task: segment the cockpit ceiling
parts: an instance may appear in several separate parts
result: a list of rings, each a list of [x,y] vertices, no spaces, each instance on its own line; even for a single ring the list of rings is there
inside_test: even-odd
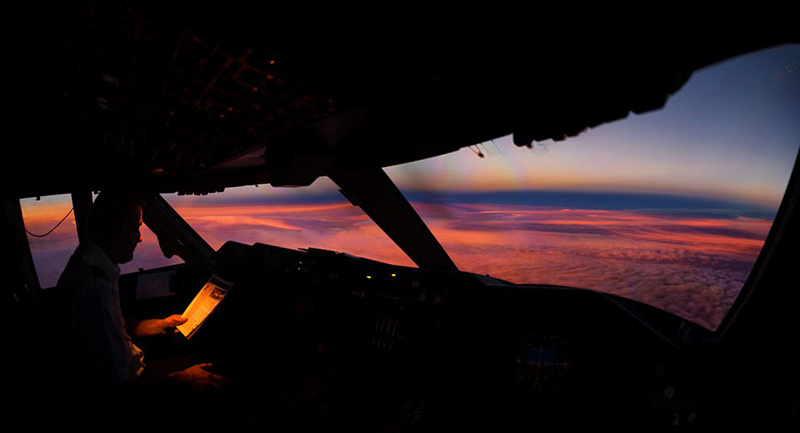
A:
[[[80,189],[96,189],[122,179],[146,183],[161,191],[208,192],[242,184],[306,185],[327,174],[373,169],[434,156],[511,133],[519,147],[550,139],[559,140],[628,115],[658,109],[684,84],[694,70],[731,56],[787,41],[786,36],[737,34],[710,42],[685,34],[678,38],[624,36],[615,40],[597,34],[578,39],[514,42],[477,38],[456,46],[421,43],[374,44],[370,38],[352,40],[330,32],[322,38],[283,33],[246,15],[191,9],[192,13],[120,3],[90,2],[82,8],[61,5],[48,8],[33,7],[19,21],[17,68],[11,86],[18,95],[12,126],[16,139],[7,145],[4,172],[14,176],[9,193],[16,196],[37,195]]]

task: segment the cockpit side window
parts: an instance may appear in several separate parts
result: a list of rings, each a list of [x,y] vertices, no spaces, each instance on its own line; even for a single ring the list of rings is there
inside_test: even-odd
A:
[[[35,268],[38,276],[40,287],[45,288],[54,287],[70,256],[78,244],[78,239],[75,218],[73,211],[71,198],[69,194],[34,198],[25,198],[20,200],[27,237]]]
[[[76,219],[70,194],[63,194],[33,198],[25,198],[20,201],[28,242],[39,282],[39,286],[44,289],[53,288],[57,283],[60,275],[79,242]],[[182,263],[179,257],[167,258],[161,253],[157,237],[146,225],[141,228],[142,242],[137,246],[132,262],[119,265],[123,274],[162,267]]]

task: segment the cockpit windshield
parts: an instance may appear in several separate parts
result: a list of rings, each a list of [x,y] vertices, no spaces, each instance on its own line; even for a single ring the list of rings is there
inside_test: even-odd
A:
[[[600,126],[568,140],[536,143],[532,148],[516,147],[507,136],[437,157],[385,169],[431,230],[461,271],[488,275],[519,284],[547,284],[584,288],[620,295],[666,310],[713,330],[717,328],[741,290],[763,246],[783,196],[800,144],[800,46],[789,45],[752,53],[696,72],[682,89],[670,99],[664,109]],[[394,264],[414,265],[360,210],[346,201],[328,178],[322,178],[304,189],[244,188],[206,197],[165,197],[215,248],[228,239],[298,248],[311,247],[335,250]]]
[[[788,45],[753,53],[698,71],[663,109],[597,127],[565,141],[536,143],[532,148],[517,147],[506,136],[434,158],[386,168],[387,173],[418,212],[461,271],[491,275],[518,284],[548,284],[591,289],[624,296],[674,313],[712,330],[717,328],[742,288],[765,241],[785,191],[800,144],[800,46]],[[322,177],[311,188],[292,190],[250,187],[207,198],[166,197],[173,205],[216,248],[227,238],[296,248],[311,247],[330,249],[400,265],[413,265],[376,225],[338,194],[336,185]]]
[[[592,289],[624,296],[667,310],[713,330],[717,328],[743,286],[764,243],[787,185],[800,143],[800,46],[790,45],[753,53],[696,72],[682,89],[670,99],[664,109],[601,126],[565,141],[536,143],[532,148],[516,147],[507,136],[447,155],[386,169],[390,177],[399,185],[461,270],[490,275],[516,283],[560,285]]]
[[[203,196],[165,194],[163,198],[216,250],[229,240],[251,244],[258,242],[294,249],[313,248],[330,250],[398,265],[413,266],[412,262],[372,220],[343,196],[336,185],[329,178],[319,178],[311,186],[300,188],[281,188],[250,186],[228,189],[222,193]]]

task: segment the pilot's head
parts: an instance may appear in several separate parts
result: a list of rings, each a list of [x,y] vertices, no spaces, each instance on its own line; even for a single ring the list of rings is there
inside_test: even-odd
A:
[[[142,240],[140,230],[142,223],[142,208],[139,198],[134,189],[126,188],[117,188],[102,191],[93,202],[86,228],[86,236],[98,245],[114,263],[126,263],[132,260],[134,251],[138,243]]]

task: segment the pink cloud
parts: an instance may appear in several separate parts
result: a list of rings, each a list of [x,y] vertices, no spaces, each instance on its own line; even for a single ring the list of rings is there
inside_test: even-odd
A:
[[[630,211],[530,208],[511,206],[462,205],[437,214],[448,214],[457,218],[428,217],[427,222],[461,270],[490,275],[514,282],[550,284],[589,288],[627,297],[667,310],[712,329],[719,324],[741,288],[769,230],[770,221],[741,218],[692,218],[687,216],[646,214]],[[425,206],[419,206],[420,212],[425,216]]]

